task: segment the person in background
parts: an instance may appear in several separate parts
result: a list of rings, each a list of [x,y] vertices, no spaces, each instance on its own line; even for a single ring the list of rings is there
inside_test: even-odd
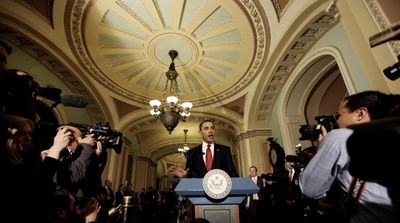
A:
[[[253,194],[247,196],[246,207],[249,210],[250,222],[254,223],[259,222],[265,222],[265,215],[264,195],[262,192],[263,184],[263,180],[258,175],[258,171],[256,166],[251,166],[249,169],[249,176],[251,179],[260,189],[257,193]]]
[[[298,179],[300,171],[300,166],[299,160],[297,157],[293,159],[293,156],[288,155],[286,158],[286,163],[287,169],[286,173],[283,178],[282,184],[285,201],[285,208],[284,215],[288,222],[297,222],[299,223],[304,222],[304,212],[303,210],[304,206],[304,202],[302,193],[300,189]]]
[[[32,147],[34,126],[32,120],[26,118],[13,115],[0,115],[0,178],[3,181],[0,188],[3,193],[1,200],[4,206],[0,210],[0,214],[3,219],[12,219],[13,222],[46,222],[47,211],[43,211],[47,207],[49,195],[55,188],[52,178],[58,166],[59,153],[68,143],[70,134],[66,130],[58,131],[54,139],[53,145],[47,150],[48,154],[43,160],[39,162],[37,168],[34,168],[26,162],[24,152]],[[40,157],[39,153],[35,155]]]
[[[80,208],[77,206],[75,197],[66,189],[59,189],[54,192],[51,196],[49,204],[49,223],[94,223],[98,222],[97,220],[97,216],[100,209],[99,203],[93,198],[82,208]]]
[[[236,177],[238,176],[234,165],[231,153],[231,149],[225,145],[217,144],[214,141],[215,128],[214,121],[210,120],[203,120],[199,125],[199,132],[202,137],[203,143],[189,150],[187,153],[186,169],[183,169],[175,164],[172,168],[174,174],[179,177],[198,178],[203,178],[207,172],[213,169],[221,169],[225,171],[231,177]]]
[[[68,125],[62,125],[57,129],[67,129],[67,131],[71,132],[69,144],[60,152],[60,163],[54,178],[54,180],[60,188],[68,189],[76,198],[79,204],[85,203],[89,198],[96,197],[101,193],[102,182],[101,181],[101,174],[98,168],[98,158],[102,148],[101,143],[95,139],[93,134],[91,134],[82,138],[82,133],[80,129],[76,127]]]
[[[125,188],[124,184],[120,184],[117,191],[115,193],[115,206],[120,205],[118,204],[123,204],[123,198],[125,195]]]
[[[350,174],[348,168],[350,160],[347,150],[347,140],[353,132],[348,126],[365,123],[390,116],[393,105],[387,103],[388,95],[382,93],[377,91],[364,91],[344,98],[340,104],[336,116],[339,129],[334,129],[327,133],[323,131],[324,136],[316,154],[300,174],[300,186],[303,194],[310,198],[316,199],[324,197],[328,192],[333,198],[337,199],[338,203],[344,212],[343,218],[337,220],[341,222],[400,222],[400,195],[397,193],[392,193],[390,189],[374,182],[361,181]]]

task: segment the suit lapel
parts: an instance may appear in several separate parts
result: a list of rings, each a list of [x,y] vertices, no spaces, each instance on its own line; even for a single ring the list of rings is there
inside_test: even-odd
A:
[[[201,143],[200,145],[197,152],[197,156],[196,156],[199,160],[198,159],[198,163],[201,163],[200,168],[201,166],[202,170],[206,172],[206,168],[205,163],[203,158],[202,145]]]
[[[218,165],[220,161],[221,153],[220,149],[218,145],[214,143],[214,154],[213,158],[212,169],[217,168],[217,167],[220,168],[219,166],[221,165]]]

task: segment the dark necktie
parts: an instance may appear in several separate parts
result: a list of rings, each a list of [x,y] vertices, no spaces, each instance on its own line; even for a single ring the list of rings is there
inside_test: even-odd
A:
[[[212,167],[212,156],[211,147],[210,149],[211,145],[209,144],[207,145],[206,156],[206,167],[207,171],[210,171]]]

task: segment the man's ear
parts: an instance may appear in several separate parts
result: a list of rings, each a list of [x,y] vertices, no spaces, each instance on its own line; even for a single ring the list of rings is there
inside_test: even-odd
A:
[[[357,117],[357,121],[365,121],[368,117],[368,122],[370,118],[369,115],[368,109],[366,107],[362,107],[356,110],[358,111],[356,111]]]

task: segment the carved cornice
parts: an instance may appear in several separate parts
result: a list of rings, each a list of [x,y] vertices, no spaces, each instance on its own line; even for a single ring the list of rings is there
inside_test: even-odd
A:
[[[338,11],[334,1],[330,6],[330,8],[321,14],[302,30],[298,36],[289,47],[277,65],[269,80],[266,84],[267,88],[263,93],[261,103],[258,109],[257,120],[260,121],[264,121],[268,122],[270,118],[271,112],[278,94],[286,81],[287,78],[297,65],[301,59],[316,42],[331,28],[338,22]]]
[[[391,24],[388,22],[384,13],[379,5],[376,0],[363,0],[363,1],[373,18],[376,24],[377,24],[381,31],[390,28]],[[400,55],[400,41],[390,41],[386,43],[388,43],[391,49],[393,54],[397,56]]]
[[[235,141],[241,141],[245,139],[252,138],[259,136],[267,137],[272,135],[272,129],[257,129],[253,130],[249,130],[245,132],[243,132],[238,135],[237,136]]]
[[[257,41],[255,46],[256,52],[253,56],[253,60],[246,73],[240,80],[229,89],[218,94],[198,100],[192,100],[193,106],[203,106],[219,102],[234,95],[234,94],[248,86],[260,72],[261,65],[265,63],[266,55],[268,55],[269,43],[269,33],[266,14],[265,16],[261,6],[258,1],[244,0],[240,0],[238,3],[250,19],[249,20],[253,25]],[[79,62],[91,73],[93,77],[104,85],[104,86],[117,93],[128,98],[147,105],[149,98],[128,90],[120,86],[104,74],[102,72],[92,61],[84,44],[82,31],[83,27],[83,22],[85,15],[85,10],[91,6],[96,1],[86,0],[77,0],[72,3],[68,3],[71,10],[71,17],[67,19],[67,30],[66,31],[72,39],[71,43],[76,50],[75,55],[80,58]]]

